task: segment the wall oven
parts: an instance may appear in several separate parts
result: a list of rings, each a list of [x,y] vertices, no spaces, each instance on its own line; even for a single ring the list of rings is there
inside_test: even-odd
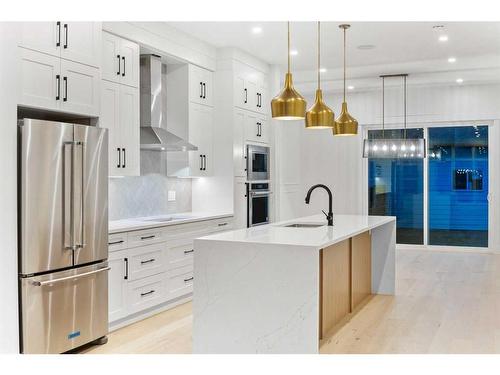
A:
[[[261,181],[270,179],[270,173],[269,169],[270,161],[270,151],[269,147],[260,146],[254,145],[247,145],[247,181]]]
[[[271,193],[269,189],[269,182],[254,183],[250,182],[247,185],[247,227],[250,227],[269,223],[270,199]]]

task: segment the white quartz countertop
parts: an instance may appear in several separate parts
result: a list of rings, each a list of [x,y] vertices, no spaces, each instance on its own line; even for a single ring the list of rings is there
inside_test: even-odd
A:
[[[315,247],[319,249],[336,243],[366,231],[396,220],[396,217],[390,216],[346,215],[334,215],[334,227],[328,227],[324,214],[320,214],[291,220],[243,229],[235,230],[207,236],[201,238],[202,240],[225,241],[265,244],[307,246]],[[303,228],[289,227],[284,226],[293,223],[325,224],[323,226]]]
[[[111,221],[109,221],[109,226],[108,230],[109,234],[160,227],[182,224],[228,217],[233,217],[232,213],[197,212],[196,212],[188,212],[184,213],[170,214],[134,218]]]

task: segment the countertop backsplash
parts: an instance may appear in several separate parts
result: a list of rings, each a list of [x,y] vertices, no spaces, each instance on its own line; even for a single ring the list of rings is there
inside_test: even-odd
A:
[[[133,177],[113,178],[109,178],[109,220],[118,220],[130,218],[157,215],[178,213],[191,211],[191,196],[192,192],[190,179],[172,178],[159,174],[149,174],[143,176]],[[168,190],[175,191],[176,195],[176,201],[168,201]]]

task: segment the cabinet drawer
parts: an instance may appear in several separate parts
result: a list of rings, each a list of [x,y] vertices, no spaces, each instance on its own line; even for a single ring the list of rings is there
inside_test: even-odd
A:
[[[202,236],[208,231],[207,221],[199,222],[192,223],[182,224],[166,227],[164,230],[164,235],[168,242],[170,243],[171,240],[180,238],[185,239],[189,238],[192,239]]]
[[[128,233],[128,246],[129,248],[141,246],[154,243],[163,242],[164,238],[163,233],[161,228],[156,228],[152,229],[131,232]]]
[[[227,218],[211,221],[208,229],[210,233],[225,231],[230,230],[232,229],[234,225],[232,216]]]
[[[119,233],[115,234],[112,234],[108,236],[108,251],[111,252],[124,249],[127,248],[127,233]]]
[[[167,273],[167,299],[172,299],[191,293],[193,290],[193,270],[192,266],[187,266]]]
[[[134,313],[156,305],[164,301],[165,297],[164,274],[160,274],[139,280],[128,284],[128,293],[127,298],[129,306],[129,313]]]
[[[193,239],[189,238],[190,239],[182,239],[169,241],[167,244],[167,269],[170,270],[194,264],[193,263],[193,256],[194,250]]]
[[[160,273],[165,271],[165,263],[163,253],[165,246],[164,242],[158,244],[154,244],[132,249],[129,250],[129,280],[135,280]]]

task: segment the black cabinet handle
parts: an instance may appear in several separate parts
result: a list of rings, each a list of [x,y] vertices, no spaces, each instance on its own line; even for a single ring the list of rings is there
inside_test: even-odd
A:
[[[203,82],[200,82],[200,98],[203,98]]]
[[[142,293],[140,294],[142,298],[143,297],[147,295],[153,294],[155,291],[156,290],[151,290],[148,292]]]
[[[218,223],[219,228],[220,227],[228,225],[228,223],[226,222],[222,223]]]
[[[204,170],[203,169],[203,155],[200,154],[199,157],[200,155],[200,171]]]
[[[58,32],[57,30],[58,36],[56,44],[56,47],[60,47],[61,41],[61,22],[59,21],[57,21],[56,26],[57,24]]]
[[[256,136],[259,137],[260,135],[260,123],[258,122],[256,123],[257,127],[257,132]]]
[[[257,101],[256,106],[258,109],[259,105],[259,93],[257,93],[256,95],[257,97]]]
[[[122,148],[123,156],[123,161],[122,168],[125,168],[126,166],[126,149],[124,148]]]
[[[203,169],[205,172],[206,168],[206,164],[207,166],[206,161],[206,155],[203,155]]]
[[[128,258],[124,258],[125,266],[125,273],[124,280],[128,280]]]
[[[150,239],[157,237],[154,235],[150,235],[148,236],[144,236],[140,237],[142,241],[143,240]]]
[[[117,240],[119,241],[109,242],[108,241],[108,245],[110,245],[119,244],[124,242],[124,240]]]
[[[185,250],[184,253],[185,254],[193,253],[194,251],[194,249],[190,249],[192,250]]]
[[[117,168],[121,168],[121,152],[120,148],[117,148],[118,156],[118,161]]]
[[[248,102],[247,98],[248,100],[247,95],[248,97],[248,92],[247,88],[244,88],[245,96],[244,102],[245,104]]]
[[[263,94],[259,93],[257,95],[257,107],[261,108],[262,106],[262,95]]]
[[[63,48],[66,49],[68,48],[68,24],[64,24],[65,34],[65,42]]]
[[[122,76],[124,77],[126,74],[125,57],[123,56],[122,56],[123,65],[123,69]]]
[[[60,75],[56,75],[56,86],[57,84],[56,90],[57,88],[56,100],[60,100]]]
[[[205,100],[206,96],[206,85],[207,84],[203,83],[203,97]]]
[[[120,59],[121,57],[118,53],[117,57],[118,63],[118,68],[117,75],[120,75],[121,73],[121,64]]]
[[[188,282],[193,280],[194,278],[195,277],[191,277],[183,280],[185,281],[183,282]]]
[[[140,265],[150,263],[155,261],[154,257],[153,259],[152,257],[151,259],[144,261],[139,262],[142,264]]]
[[[64,77],[63,78],[65,88],[65,92],[64,94],[63,101],[66,102],[68,97],[68,80],[66,76]]]

